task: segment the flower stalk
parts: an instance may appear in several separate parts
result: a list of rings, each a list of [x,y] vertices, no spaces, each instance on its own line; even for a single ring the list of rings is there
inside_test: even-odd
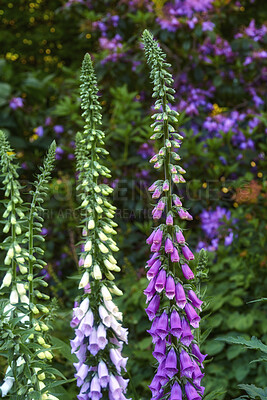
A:
[[[170,106],[174,99],[173,79],[167,68],[171,66],[165,61],[166,56],[149,32],[145,29],[142,39],[148,64],[151,71],[150,76],[154,84],[154,88],[152,97],[156,99],[154,107],[155,112],[152,116],[153,122],[151,126],[155,131],[151,138],[159,141],[160,151],[152,157],[150,161],[156,169],[162,170],[162,178],[153,183],[149,189],[157,203],[152,212],[153,220],[158,223],[146,241],[151,247],[151,257],[147,262],[149,285],[144,292],[147,297],[148,306],[146,312],[152,324],[149,332],[155,345],[153,355],[158,362],[157,372],[150,385],[153,400],[167,398],[171,400],[182,400],[186,394],[187,400],[194,400],[203,399],[204,389],[200,382],[204,375],[201,370],[202,363],[207,355],[201,355],[196,338],[200,320],[199,311],[203,302],[197,296],[195,287],[192,282],[194,275],[190,267],[190,262],[194,257],[185,240],[179,221],[184,220],[192,220],[192,216],[183,206],[181,200],[172,189],[173,184],[185,183],[184,169],[176,163],[180,158],[177,152],[182,142],[183,137],[178,133],[175,127],[179,120],[179,113]]]
[[[118,308],[113,301],[113,295],[122,295],[121,291],[114,283],[115,277],[113,272],[119,272],[120,268],[112,254],[119,250],[112,236],[116,234],[115,228],[117,224],[112,220],[116,209],[106,197],[112,193],[113,189],[102,181],[111,177],[109,169],[103,165],[102,160],[109,153],[103,148],[105,133],[100,129],[102,121],[101,108],[98,98],[97,82],[90,56],[86,54],[83,61],[81,73],[81,106],[85,123],[83,132],[76,135],[76,147],[77,171],[79,175],[77,189],[80,197],[83,229],[82,233],[83,239],[79,261],[79,266],[82,274],[79,283],[79,288],[83,291],[79,296],[74,306],[71,325],[75,330],[75,338],[71,341],[72,351],[77,356],[78,362],[74,364],[76,371],[77,385],[80,389],[79,400],[106,398],[120,400],[124,400],[128,381],[122,377],[122,369],[126,371],[126,365],[127,359],[122,356],[123,343],[127,343],[127,330],[121,325],[122,315]]]
[[[4,202],[6,209],[3,215],[4,221],[3,233],[10,234],[4,241],[2,247],[7,253],[4,263],[7,269],[2,282],[0,292],[5,298],[4,307],[1,313],[0,324],[0,352],[7,355],[8,365],[3,383],[0,387],[1,396],[16,400],[58,400],[53,394],[52,384],[55,387],[55,375],[61,375],[58,371],[48,366],[53,357],[51,350],[50,339],[48,333],[47,316],[50,312],[49,308],[42,304],[38,304],[36,300],[48,300],[49,296],[40,292],[39,287],[48,285],[39,275],[39,271],[47,264],[41,258],[44,252],[40,247],[36,246],[36,241],[45,240],[39,234],[42,228],[43,219],[40,215],[43,211],[41,204],[44,200],[47,189],[47,185],[53,166],[56,146],[54,141],[51,145],[41,171],[33,185],[34,189],[30,192],[33,202],[24,204],[20,193],[21,187],[18,180],[19,176],[17,171],[18,167],[15,163],[16,156],[9,144],[4,134],[0,131],[0,161],[6,198]]]

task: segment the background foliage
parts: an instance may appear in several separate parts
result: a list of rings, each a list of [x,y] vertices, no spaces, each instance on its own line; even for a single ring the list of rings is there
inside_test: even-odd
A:
[[[79,235],[75,188],[74,136],[81,125],[79,98],[79,71],[84,52],[90,52],[94,58],[104,107],[104,123],[110,155],[107,163],[113,172],[114,202],[118,209],[120,263],[123,272],[120,285],[126,293],[120,305],[125,314],[125,323],[131,332],[127,352],[133,386],[141,398],[149,397],[147,386],[153,374],[150,337],[146,332],[149,325],[144,312],[145,262],[149,252],[145,240],[151,226],[149,196],[146,189],[153,180],[153,173],[147,161],[152,151],[152,144],[149,140],[150,128],[151,87],[140,44],[140,35],[144,28],[150,29],[161,42],[173,67],[177,97],[177,110],[184,112],[180,131],[187,137],[180,152],[187,171],[187,184],[181,193],[194,216],[194,221],[188,224],[187,240],[197,250],[204,246],[209,252],[209,280],[206,284],[208,304],[202,330],[210,333],[202,349],[210,354],[206,367],[206,391],[221,388],[226,393],[219,398],[228,400],[245,394],[241,384],[266,385],[266,364],[251,363],[255,355],[232,342],[216,341],[217,337],[256,336],[267,342],[266,303],[246,303],[264,296],[267,279],[267,258],[265,249],[266,207],[266,136],[267,128],[266,91],[267,69],[267,10],[263,0],[232,1],[228,0],[203,1],[125,0],[116,1],[56,0],[2,0],[0,10],[1,57],[0,62],[0,128],[9,134],[11,145],[17,149],[17,156],[22,162],[21,179],[26,182],[36,173],[36,166],[53,138],[57,141],[57,163],[51,186],[45,225],[47,274],[51,292],[58,301],[60,317],[57,321],[54,341],[59,348],[56,362],[64,374],[71,377],[73,373],[69,351],[65,344],[73,334],[69,327],[70,313],[76,293],[73,277],[77,272],[77,257],[75,247]],[[70,399],[77,393],[74,383],[65,394]]]

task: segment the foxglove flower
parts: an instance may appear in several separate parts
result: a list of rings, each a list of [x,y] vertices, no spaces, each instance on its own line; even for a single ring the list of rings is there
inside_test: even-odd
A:
[[[155,345],[153,355],[159,364],[155,375],[150,385],[153,400],[160,399],[167,397],[171,400],[182,400],[185,392],[188,400],[201,399],[204,392],[201,386],[201,380],[204,375],[201,370],[204,356],[200,353],[194,333],[200,322],[199,310],[202,303],[194,291],[195,287],[191,283],[194,277],[189,263],[195,258],[187,244],[179,224],[181,220],[192,220],[192,217],[184,207],[179,197],[173,191],[172,182],[179,184],[186,181],[181,174],[185,173],[184,169],[176,163],[180,158],[177,152],[183,138],[177,131],[175,124],[179,119],[179,114],[170,105],[174,99],[174,91],[171,87],[173,80],[167,69],[170,65],[165,62],[165,55],[150,33],[146,30],[143,35],[143,41],[146,57],[151,70],[150,76],[154,84],[153,96],[156,100],[154,108],[155,112],[152,117],[154,121],[151,126],[155,130],[151,138],[161,141],[159,145],[160,151],[152,157],[152,161],[156,161],[156,170],[163,170],[162,177],[150,186],[149,191],[153,192],[152,196],[157,202],[152,213],[155,227],[146,242],[150,245],[152,255],[147,264],[147,277],[150,281],[145,293],[149,302],[146,312],[152,324],[149,332]]]
[[[81,106],[85,123],[83,133],[76,134],[76,151],[78,178],[78,190],[81,202],[84,226],[82,233],[84,244],[81,248],[79,266],[81,273],[79,289],[83,291],[74,307],[71,326],[75,327],[75,338],[71,341],[72,351],[76,356],[78,360],[74,365],[76,369],[77,385],[81,389],[77,399],[82,400],[107,398],[119,400],[124,400],[128,381],[123,379],[121,375],[122,370],[126,370],[127,358],[122,357],[123,342],[127,343],[127,330],[121,324],[122,314],[112,300],[114,294],[119,295],[123,293],[115,286],[113,272],[121,271],[112,253],[119,250],[112,236],[117,233],[114,229],[117,225],[113,220],[116,208],[108,201],[107,196],[114,190],[106,184],[98,182],[98,177],[111,178],[109,169],[102,164],[100,156],[104,156],[109,153],[102,147],[105,134],[101,131],[101,108],[98,98],[98,92],[97,83],[90,56],[86,54],[83,62],[81,74]],[[147,294],[149,301],[154,295],[155,277]],[[146,242],[153,246],[154,232]]]
[[[16,398],[22,387],[24,392],[18,395],[24,398],[31,398],[31,392],[43,391],[43,399],[58,399],[50,393],[50,386],[52,375],[49,364],[53,358],[50,342],[49,328],[46,324],[46,315],[50,313],[50,309],[46,305],[42,304],[42,300],[48,300],[50,297],[38,290],[43,286],[47,286],[46,282],[42,281],[40,271],[46,264],[42,257],[44,252],[39,246],[38,241],[44,240],[41,234],[43,228],[42,224],[44,211],[42,204],[46,195],[48,183],[54,166],[56,145],[54,141],[51,145],[43,164],[30,192],[32,197],[31,202],[25,203],[21,197],[21,186],[18,180],[18,167],[15,162],[16,155],[10,146],[4,134],[0,130],[0,166],[3,177],[4,195],[8,200],[4,203],[6,208],[3,217],[5,224],[2,231],[10,236],[3,241],[3,247],[6,251],[6,256],[4,260],[4,267],[6,271],[0,290],[4,288],[6,292],[0,293],[7,298],[3,302],[3,308],[0,313],[1,315],[0,350],[2,354],[8,353],[8,366],[4,380],[0,387],[1,397]],[[9,339],[12,335],[7,336],[2,334],[8,330],[15,333],[17,340]],[[27,374],[24,370],[27,363]],[[24,343],[20,347],[19,343]]]

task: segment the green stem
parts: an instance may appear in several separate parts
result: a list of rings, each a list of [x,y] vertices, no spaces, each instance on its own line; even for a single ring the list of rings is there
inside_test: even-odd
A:
[[[17,276],[16,269],[16,263],[13,255],[12,260],[12,280],[13,284],[14,282],[16,283]],[[13,201],[14,191],[13,186],[13,182],[11,185],[11,194],[12,208],[11,219],[13,215],[15,218],[16,216],[15,208],[15,204]],[[16,238],[15,225],[13,224],[11,224],[11,229],[12,241],[13,246],[15,244]]]

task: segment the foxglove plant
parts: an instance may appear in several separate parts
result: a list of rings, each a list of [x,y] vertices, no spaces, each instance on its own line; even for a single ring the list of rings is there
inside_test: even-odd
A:
[[[0,390],[1,396],[14,400],[58,400],[52,393],[52,386],[56,386],[55,375],[60,373],[49,365],[53,357],[49,338],[48,315],[51,311],[46,305],[40,304],[40,300],[48,300],[50,297],[40,291],[40,287],[46,287],[47,283],[40,277],[40,272],[46,264],[41,257],[44,252],[37,243],[44,240],[40,235],[43,219],[41,215],[44,210],[41,205],[46,195],[47,185],[53,166],[56,144],[52,143],[49,149],[48,154],[30,193],[32,197],[31,203],[23,203],[21,196],[21,188],[18,178],[18,166],[15,162],[16,155],[11,148],[3,132],[0,131],[0,165],[2,173],[5,198],[4,202],[5,210],[2,223],[4,223],[3,232],[8,235],[1,246],[6,252],[3,270],[5,274],[0,289],[0,293],[4,298],[1,302],[0,333],[0,352],[7,357],[8,367]]]
[[[186,396],[188,400],[197,400],[202,398],[204,391],[201,381],[204,375],[201,369],[206,355],[201,355],[196,338],[195,331],[199,326],[200,318],[199,313],[202,303],[193,289],[193,285],[188,282],[195,277],[188,263],[195,258],[186,242],[179,224],[179,220],[192,220],[192,216],[183,206],[181,201],[172,188],[172,183],[176,184],[185,182],[183,175],[186,171],[175,162],[181,159],[176,151],[180,146],[183,138],[175,128],[179,114],[170,105],[174,99],[173,79],[168,70],[170,66],[165,60],[166,56],[149,32],[145,29],[142,39],[148,64],[151,70],[150,76],[154,85],[153,97],[155,102],[152,127],[155,131],[151,138],[159,140],[160,151],[152,157],[150,162],[154,163],[154,168],[162,170],[162,179],[156,181],[149,188],[157,202],[152,212],[153,219],[159,223],[148,238],[147,242],[151,247],[151,257],[147,263],[149,284],[145,292],[148,304],[146,310],[149,320],[153,322],[149,332],[155,345],[153,355],[158,362],[157,371],[149,387],[152,392],[152,399],[159,399],[182,400]]]
[[[97,82],[90,56],[86,54],[82,65],[81,76],[81,106],[85,123],[83,132],[76,135],[76,151],[78,179],[78,190],[81,202],[83,228],[82,232],[83,240],[79,263],[82,273],[79,286],[83,291],[74,307],[71,325],[75,330],[75,338],[71,341],[72,351],[77,356],[78,362],[74,364],[76,371],[77,385],[80,389],[79,400],[107,398],[113,400],[124,400],[128,381],[122,377],[122,369],[126,370],[127,358],[122,357],[123,342],[127,343],[127,330],[121,326],[122,314],[112,300],[112,295],[123,295],[115,284],[113,272],[121,271],[112,253],[119,250],[112,236],[117,233],[114,229],[117,225],[113,220],[116,208],[106,199],[113,189],[101,181],[101,177],[107,178],[111,177],[110,172],[100,161],[109,153],[103,148],[105,134],[100,129],[102,121],[101,108],[98,98]]]

